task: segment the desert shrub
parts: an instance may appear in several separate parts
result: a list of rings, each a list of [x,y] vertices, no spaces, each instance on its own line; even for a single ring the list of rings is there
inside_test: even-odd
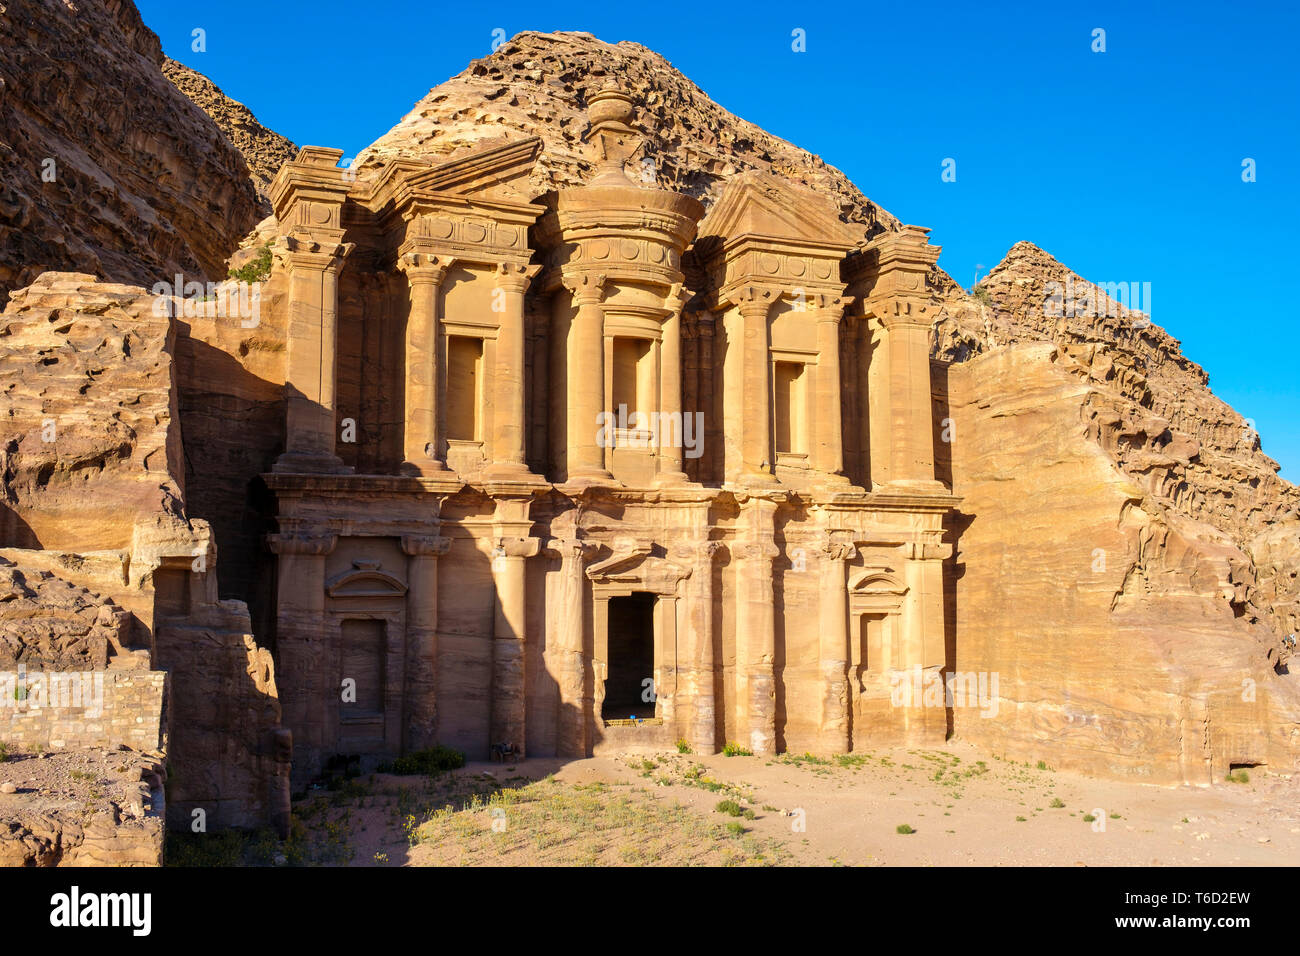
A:
[[[429,749],[413,752],[397,758],[392,765],[391,772],[398,775],[428,775],[461,768],[465,765],[465,756],[462,752],[441,745],[437,745]]]

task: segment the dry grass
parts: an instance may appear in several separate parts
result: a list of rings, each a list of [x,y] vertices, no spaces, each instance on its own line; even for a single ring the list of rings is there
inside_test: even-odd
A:
[[[661,801],[639,791],[600,783],[567,785],[548,778],[516,789],[498,790],[485,798],[477,795],[460,807],[450,806],[433,812],[424,822],[408,824],[412,863],[419,865],[540,865],[625,866],[655,865],[760,866],[787,863],[790,855],[776,842],[733,832],[674,801]]]

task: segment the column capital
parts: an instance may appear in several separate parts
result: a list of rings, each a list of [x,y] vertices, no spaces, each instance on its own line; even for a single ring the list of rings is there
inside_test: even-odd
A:
[[[773,304],[781,298],[781,292],[777,289],[767,286],[750,284],[731,286],[720,290],[718,297],[720,302],[728,302],[736,306],[744,316],[761,312],[765,316]]]
[[[737,543],[730,546],[730,553],[743,560],[756,560],[761,559],[774,560],[781,555],[781,550],[773,542],[767,541],[757,542]]]
[[[532,537],[521,537],[501,536],[496,538],[493,553],[494,557],[527,558],[535,556],[540,553],[542,543],[541,539]]]
[[[324,271],[328,269],[337,269],[349,253],[355,248],[355,244],[342,242],[332,238],[314,236],[301,232],[295,232],[277,237],[272,246],[272,255],[293,267],[300,267]]]
[[[290,554],[323,556],[332,552],[337,542],[337,535],[329,532],[300,531],[268,534],[266,540],[272,552],[278,555]]]
[[[843,296],[813,295],[811,303],[816,314],[816,322],[829,322],[838,325],[844,316],[847,301]]]
[[[418,282],[431,282],[435,285],[440,285],[445,277],[446,273],[455,262],[455,258],[424,252],[409,252],[397,257],[397,268],[404,273],[411,284]]]
[[[401,546],[405,554],[409,556],[429,556],[434,557],[446,554],[451,544],[451,538],[435,535],[402,535],[401,540]]]
[[[852,542],[835,533],[828,533],[819,550],[825,560],[845,562],[858,557],[858,550]]]
[[[584,269],[564,269],[561,273],[561,284],[572,293],[577,305],[598,304],[603,301],[607,279],[607,275]]]
[[[496,265],[495,280],[496,287],[508,291],[522,294],[527,291],[533,279],[542,268],[541,264],[532,264],[513,262],[501,262]]]
[[[675,283],[670,287],[669,291],[664,300],[664,307],[669,311],[670,315],[675,315],[681,312],[687,298],[683,288],[683,283],[679,281]]]
[[[585,560],[600,549],[600,545],[594,542],[573,538],[550,538],[545,541],[543,550],[546,555],[562,559],[569,558],[577,558],[580,562]]]
[[[700,563],[711,563],[719,554],[730,553],[728,545],[724,541],[696,539],[683,541],[674,546],[671,550],[672,557],[678,561],[687,562],[694,560]]]

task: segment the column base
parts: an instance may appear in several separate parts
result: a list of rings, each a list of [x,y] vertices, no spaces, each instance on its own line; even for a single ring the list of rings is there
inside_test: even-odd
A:
[[[692,488],[701,487],[698,482],[691,481],[685,472],[676,470],[663,472],[656,476],[654,483],[656,487],[679,487]]]
[[[417,477],[451,477],[456,474],[443,462],[435,459],[427,459],[422,462],[404,461],[399,466],[399,473],[406,476]]]
[[[345,465],[337,455],[296,452],[286,452],[278,457],[272,466],[272,473],[291,474],[353,474],[356,469]]]
[[[521,462],[505,462],[493,462],[486,465],[480,474],[484,480],[497,480],[535,482],[544,482],[545,479],[531,471],[527,465]]]
[[[584,488],[596,486],[623,487],[623,483],[615,479],[610,472],[603,469],[579,469],[570,473],[560,487],[565,488],[579,490]]]

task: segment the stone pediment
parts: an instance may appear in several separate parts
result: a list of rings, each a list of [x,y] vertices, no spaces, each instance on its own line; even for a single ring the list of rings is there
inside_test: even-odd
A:
[[[527,182],[542,146],[542,140],[536,136],[475,150],[463,156],[437,164],[407,177],[407,185],[411,190],[516,203],[528,203]]]
[[[690,576],[691,570],[680,566],[655,553],[655,549],[651,544],[626,541],[620,541],[613,546],[613,552],[609,557],[591,564],[586,570],[587,577],[595,584],[665,594],[675,593],[678,582]]]
[[[750,171],[733,178],[721,197],[700,225],[699,234],[704,247],[730,247],[747,240],[775,246],[789,245],[819,248],[838,257],[856,246],[862,238],[863,228],[856,229],[841,221],[833,203],[809,189],[788,182],[770,174]]]
[[[405,583],[393,575],[382,570],[378,562],[370,561],[355,561],[351,569],[338,574],[326,581],[326,590],[329,597],[342,598],[382,598],[401,597],[406,593],[407,587]]]

